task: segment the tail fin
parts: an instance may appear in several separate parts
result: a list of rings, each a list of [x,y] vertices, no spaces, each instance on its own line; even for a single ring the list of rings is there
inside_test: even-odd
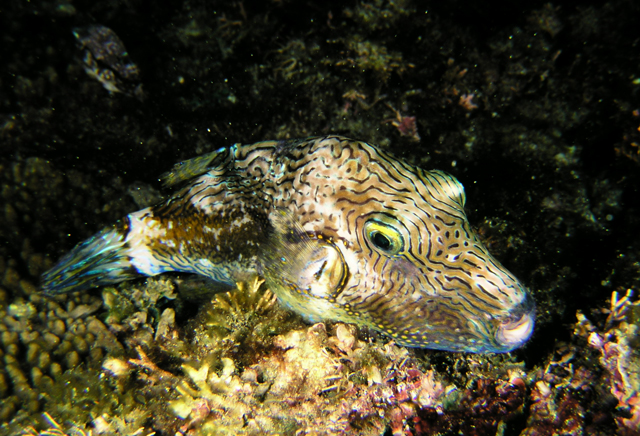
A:
[[[127,232],[122,226],[118,226],[105,229],[78,245],[61,259],[56,266],[43,274],[43,283],[42,288],[45,293],[51,295],[84,290],[97,286],[115,283],[141,276],[131,262],[131,258],[127,254],[129,247],[125,240]]]

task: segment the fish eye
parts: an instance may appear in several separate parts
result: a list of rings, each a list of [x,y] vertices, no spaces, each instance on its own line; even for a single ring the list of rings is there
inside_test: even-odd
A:
[[[388,223],[373,219],[370,219],[365,223],[364,232],[367,239],[374,247],[387,253],[393,255],[397,254],[402,251],[404,247],[404,243],[402,235],[399,230],[398,230]]]

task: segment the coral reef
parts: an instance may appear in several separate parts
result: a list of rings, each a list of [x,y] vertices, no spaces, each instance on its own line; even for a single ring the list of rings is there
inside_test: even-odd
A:
[[[427,368],[413,352],[390,343],[360,339],[354,327],[339,323],[328,327],[323,323],[305,326],[277,306],[271,293],[260,288],[261,282],[257,281],[241,290],[213,297],[211,308],[202,310],[200,326],[192,337],[171,334],[155,342],[147,353],[137,346],[138,359],[108,360],[103,366],[114,379],[131,377],[133,372],[146,387],[140,390],[154,403],[149,405],[163,419],[154,419],[153,428],[166,435],[177,431],[181,434],[342,434],[351,432],[374,435],[383,434],[387,428],[393,435],[420,434],[477,428],[480,435],[497,429],[496,415],[504,422],[521,412],[525,397],[524,372],[509,365],[491,371],[493,379],[477,378],[462,392],[446,378]],[[283,330],[282,315],[291,318],[291,325]],[[161,362],[174,361],[168,369],[161,368]],[[167,419],[169,411],[178,419]],[[470,418],[468,409],[476,411]],[[275,328],[286,331],[279,335]],[[149,356],[156,355],[157,363]]]
[[[619,299],[617,291],[612,294],[609,315],[605,324],[605,331],[599,333],[584,316],[579,316],[580,324],[590,332],[588,338],[589,345],[601,353],[600,363],[606,370],[606,377],[611,393],[618,401],[617,408],[625,411],[625,416],[616,416],[615,420],[618,426],[618,434],[625,435],[631,435],[640,433],[640,357],[637,352],[637,348],[639,328],[637,324],[637,312],[640,307],[640,302],[631,303],[632,290],[628,290],[626,295]]]
[[[612,0],[600,3],[483,3],[461,0],[424,4],[409,0],[306,3],[289,0],[224,2],[72,2],[10,2],[0,15],[0,199],[0,434],[204,434],[213,427],[252,434],[271,428],[283,434],[368,434],[587,435],[638,434],[638,301],[625,290],[640,290],[639,112],[636,26],[640,6],[631,0]],[[466,211],[492,253],[533,291],[538,309],[536,332],[527,348],[502,358],[402,349],[370,333],[341,324],[309,326],[279,307],[263,289],[245,283],[244,292],[213,295],[207,284],[175,275],[46,300],[38,293],[39,277],[62,253],[125,213],[162,198],[157,177],[173,163],[232,143],[336,133],[381,144],[414,164],[449,171],[462,181],[471,200]],[[87,76],[71,30],[96,24],[113,29],[140,70],[146,101],[106,92],[101,83]],[[605,308],[602,303],[615,291],[619,292]]]

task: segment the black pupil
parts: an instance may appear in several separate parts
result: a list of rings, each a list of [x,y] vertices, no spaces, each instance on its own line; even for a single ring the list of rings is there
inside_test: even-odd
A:
[[[390,249],[392,244],[390,239],[388,237],[383,234],[379,232],[375,232],[371,235],[371,239],[374,245],[375,245],[379,248],[386,251]]]

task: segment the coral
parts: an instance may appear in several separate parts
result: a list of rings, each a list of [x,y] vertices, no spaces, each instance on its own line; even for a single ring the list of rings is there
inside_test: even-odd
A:
[[[343,13],[347,17],[353,19],[369,31],[373,32],[391,28],[400,20],[415,12],[414,8],[410,1],[404,0],[374,0],[370,2],[361,2],[353,8],[346,8]]]
[[[180,431],[196,434],[211,434],[214,430],[220,434],[255,434],[259,432],[281,432],[288,428],[307,434],[338,434],[351,431],[359,431],[363,434],[380,434],[389,423],[394,434],[402,435],[419,408],[429,407],[442,411],[441,398],[446,390],[431,371],[422,372],[406,350],[388,343],[384,348],[357,340],[349,327],[343,324],[334,325],[333,333],[327,331],[324,324],[316,324],[310,327],[291,331],[274,339],[275,351],[258,359],[251,365],[240,368],[229,358],[202,363],[198,369],[186,364],[182,368],[188,378],[176,387],[181,397],[170,404],[173,412],[184,421]],[[212,364],[221,369],[212,371]]]
[[[620,299],[615,291],[611,299],[610,307],[600,312],[608,315],[599,328],[578,311],[574,332],[575,336],[590,346],[586,348],[566,344],[556,349],[557,359],[549,361],[544,371],[535,371],[533,380],[535,384],[530,394],[531,406],[526,428],[522,434],[528,436],[543,436],[561,433],[569,435],[600,434],[636,435],[640,430],[638,423],[638,359],[637,353],[629,346],[629,341],[634,340],[637,329],[630,321],[631,309],[639,304],[630,302],[631,292]],[[614,408],[620,411],[621,415],[611,414]]]
[[[49,428],[40,432],[33,427],[29,427],[24,430],[23,434],[27,436],[67,436],[71,434],[80,436],[93,435],[90,429],[87,434],[82,428],[74,426],[73,425],[69,431],[67,431],[46,412],[42,414],[43,419]]]
[[[640,164],[640,128],[638,128],[640,113],[640,109],[635,109],[631,112],[634,118],[627,121],[627,127],[620,143],[615,146],[614,150],[617,156],[621,156],[626,158],[637,164]],[[634,82],[635,86],[640,85],[640,79],[635,79]]]
[[[66,429],[55,420],[45,411],[42,415],[42,419],[48,428],[44,430],[40,431],[31,426],[25,429],[21,434],[28,436],[93,436],[94,432],[98,435],[104,434],[118,436],[153,436],[155,432],[146,431],[141,427],[135,430],[131,427],[130,423],[126,423],[123,419],[117,418],[112,418],[105,414],[97,418],[93,422],[94,428],[88,430],[76,425],[72,424]]]
[[[360,71],[372,72],[377,79],[383,82],[387,82],[391,76],[392,73],[401,74],[413,66],[403,60],[401,53],[394,51],[389,51],[386,46],[367,40],[360,40],[357,37],[344,40],[345,49],[343,53],[343,59],[335,63],[336,66],[345,68],[356,69]]]
[[[545,380],[538,380],[535,385],[530,395],[531,403],[527,429],[521,434],[525,436],[538,436],[552,434],[581,435],[585,433],[585,418],[586,412],[579,398],[579,390],[560,386],[550,386]],[[579,387],[587,391],[588,387],[584,385],[592,378],[588,373],[579,374],[584,384]]]
[[[475,95],[471,93],[469,94],[462,94],[459,99],[458,104],[466,110],[470,111],[478,108],[478,106],[472,101],[475,96]]]
[[[640,307],[640,302],[630,303],[633,293],[630,289],[625,296],[619,299],[617,292],[612,293],[611,305],[604,332],[590,331],[588,338],[589,345],[601,353],[600,362],[608,373],[611,394],[618,400],[618,408],[625,411],[625,415],[616,417],[620,435],[634,435],[640,433],[640,357],[630,343],[637,342],[638,330],[638,325],[632,322],[627,322],[626,312],[633,314],[635,308]],[[583,319],[582,324],[588,323]]]
[[[409,138],[413,141],[418,142],[420,141],[420,137],[417,130],[417,124],[415,116],[402,116],[400,112],[395,109],[391,106],[387,104],[387,106],[395,113],[395,118],[391,118],[383,121],[383,123],[389,123],[395,127],[401,135]]]
[[[284,46],[275,51],[275,60],[277,65],[274,71],[274,75],[287,81],[295,86],[300,86],[309,85],[323,79],[322,73],[316,70],[315,63],[320,51],[320,47],[314,43],[309,43],[299,39],[295,39],[290,41]]]
[[[501,429],[507,428],[507,423],[513,418],[522,414],[526,389],[522,374],[513,373],[509,379],[499,379],[495,380],[483,379],[478,379],[473,386],[460,395],[461,399],[457,407],[444,413],[432,408],[420,410],[414,420],[416,434],[454,434],[477,435],[489,435],[494,434]]]
[[[138,359],[106,361],[105,366],[113,378],[137,378],[147,385],[145,396],[170,391],[170,395],[160,394],[151,406],[156,412],[153,426],[157,431],[187,434],[262,434],[266,433],[337,434],[350,433],[377,435],[388,429],[394,435],[427,434],[473,428],[483,429],[478,433],[495,431],[497,423],[520,413],[525,391],[521,370],[514,368],[488,371],[489,379],[472,377],[470,388],[461,391],[432,369],[426,369],[413,352],[390,343],[371,342],[360,339],[355,327],[340,323],[328,326],[322,323],[289,329],[275,335],[265,335],[264,327],[278,310],[270,293],[261,288],[261,282],[257,281],[249,285],[240,285],[241,290],[216,296],[212,305],[199,316],[195,336],[181,347],[170,348],[164,340],[150,350],[156,358],[179,349],[180,367],[166,371],[138,346]],[[169,409],[178,420],[166,419]],[[184,341],[185,337],[178,335],[172,341]],[[468,410],[474,410],[470,420]]]
[[[407,350],[405,367],[421,372],[412,378],[400,370],[398,381],[440,383],[446,389],[431,409],[416,405],[414,399],[389,404],[388,390],[399,388],[388,377],[397,347],[384,345],[347,325],[326,326],[325,352],[343,368],[332,369],[317,395],[295,399],[278,410],[279,422],[249,412],[247,419],[292,435],[307,403],[310,432],[352,427],[351,433],[383,434],[395,409],[406,431],[474,434],[473,424],[489,435],[578,433],[601,436],[635,430],[640,306],[632,301],[622,320],[610,319],[600,306],[612,291],[640,287],[639,179],[640,147],[637,61],[637,2],[622,0],[573,6],[514,4],[497,17],[493,3],[432,2],[427,9],[412,1],[368,0],[344,4],[279,0],[264,2],[156,2],[15,2],[0,15],[3,45],[0,85],[0,434],[18,434],[29,426],[48,432],[93,431],[128,419],[125,408],[89,417],[97,391],[111,404],[124,403],[153,415],[148,422],[132,420],[129,435],[140,428],[173,435],[193,419],[186,432],[194,433],[220,415],[232,429],[230,411],[210,409],[202,403],[195,414],[180,421],[167,406],[182,397],[175,388],[184,384],[199,392],[181,368],[208,366],[207,378],[231,379],[252,389],[252,394],[229,394],[231,405],[255,402],[258,413],[269,408],[258,388],[278,376],[256,370],[262,359],[274,365],[289,351],[275,346],[292,331],[311,334],[306,325],[276,309],[245,317],[213,305],[196,312],[212,294],[182,277],[151,282],[151,286],[166,285],[166,298],[137,282],[134,287],[108,288],[46,300],[38,295],[39,277],[62,253],[103,226],[157,196],[146,184],[159,188],[156,177],[172,162],[229,144],[337,132],[396,149],[408,161],[448,171],[463,180],[472,202],[467,209],[471,224],[483,226],[490,250],[534,292],[538,305],[537,327],[530,345],[507,361],[453,354]],[[139,65],[149,98],[144,104],[117,94],[109,96],[96,81],[87,80],[67,24],[88,25],[87,16],[113,26]],[[398,117],[380,102],[392,102],[405,118],[416,117],[421,141],[415,143],[382,120]],[[76,376],[104,385],[73,406],[65,382],[83,399]],[[515,378],[506,398],[497,394],[514,362],[519,360],[524,393]],[[61,425],[40,421],[44,410]],[[348,417],[366,416],[361,428]],[[218,296],[233,307],[234,294]],[[499,410],[516,417],[505,423]],[[311,339],[303,339],[295,347],[311,346]],[[345,400],[344,412],[330,409]],[[466,110],[465,98],[479,109]]]
[[[563,28],[563,25],[558,16],[559,7],[554,7],[551,3],[547,3],[540,9],[533,11],[532,15],[528,19],[533,26],[548,33],[551,37],[555,37]]]
[[[242,362],[246,359],[252,360],[256,358],[254,353],[260,354],[271,346],[275,337],[285,331],[300,326],[301,322],[299,318],[277,304],[275,295],[270,291],[264,288],[262,279],[255,278],[252,283],[238,283],[238,289],[233,291],[214,295],[210,303],[204,307],[194,321],[193,336],[190,343],[196,347],[195,353],[202,357],[213,354],[220,356],[232,356]]]
[[[4,398],[0,410],[3,420],[7,420],[19,407],[35,412],[41,409],[42,397],[38,392],[48,392],[55,386],[59,387],[60,379],[65,371],[80,370],[81,364],[99,365],[105,354],[122,352],[122,346],[101,321],[93,315],[102,305],[100,299],[87,295],[78,295],[73,298],[62,297],[60,302],[44,299],[34,292],[27,300],[16,298],[8,306],[0,307],[0,317],[3,321],[0,325],[1,346],[5,364],[0,373],[0,395]]]

